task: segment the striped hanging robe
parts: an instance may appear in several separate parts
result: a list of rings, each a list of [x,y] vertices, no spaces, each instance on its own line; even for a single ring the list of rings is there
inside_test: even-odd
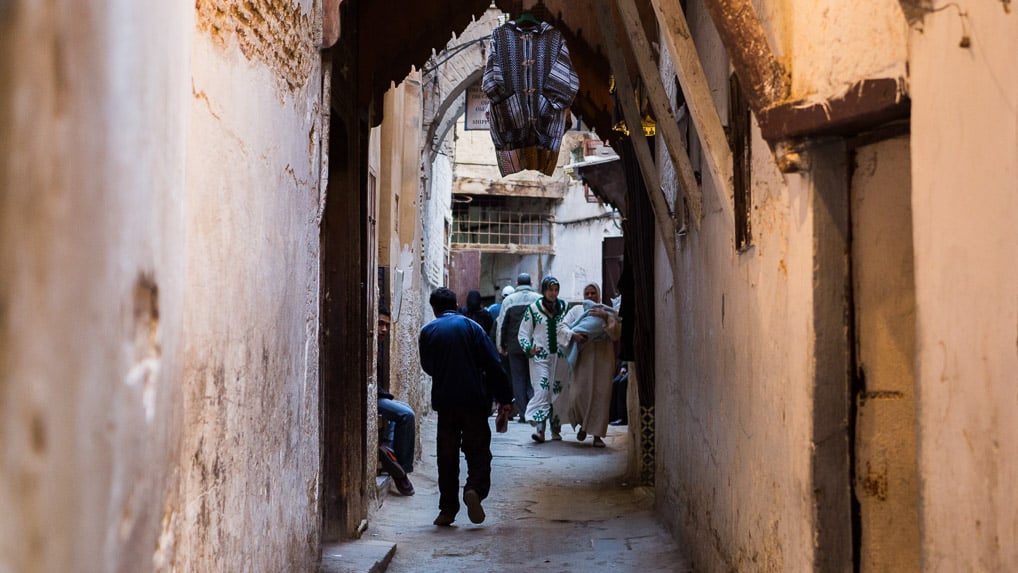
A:
[[[511,21],[494,30],[482,82],[482,89],[490,101],[487,115],[502,177],[530,168],[551,176],[556,166],[564,130],[566,114],[579,88],[578,77],[571,64],[568,49],[561,33],[546,22],[534,27],[522,27]]]

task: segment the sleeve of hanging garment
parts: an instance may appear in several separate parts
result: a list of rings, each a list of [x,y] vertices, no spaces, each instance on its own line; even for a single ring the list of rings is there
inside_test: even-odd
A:
[[[482,78],[481,89],[491,102],[499,102],[505,99],[507,92],[504,74],[501,64],[500,46],[499,35],[501,29],[497,28],[492,34],[489,46],[485,68]]]
[[[568,48],[564,39],[559,42],[560,47],[550,69],[549,74],[544,86],[544,95],[556,110],[561,110],[571,105],[579,87],[578,77],[572,65]]]

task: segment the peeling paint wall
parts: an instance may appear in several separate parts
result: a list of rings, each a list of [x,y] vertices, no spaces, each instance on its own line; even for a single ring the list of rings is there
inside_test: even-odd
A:
[[[791,71],[791,100],[824,100],[843,93],[854,81],[866,78],[904,78],[908,75],[906,67],[908,26],[898,0],[878,0],[867,2],[864,11],[857,5],[836,0],[792,0],[788,2],[766,2],[767,6],[778,7],[790,22],[787,32],[779,41],[784,53],[783,63]]]
[[[847,457],[828,465],[817,455],[821,448],[814,423],[822,405],[819,388],[832,393],[839,384],[847,397],[847,327],[844,307],[828,306],[817,292],[824,281],[848,280],[844,257],[832,260],[825,252],[842,239],[829,223],[847,215],[847,181],[842,177],[843,189],[832,186],[842,169],[837,146],[817,152],[805,172],[780,174],[771,149],[762,141],[755,119],[753,125],[751,202],[752,242],[748,249],[736,252],[734,223],[726,212],[708,170],[700,168],[704,176],[704,218],[701,226],[678,240],[679,278],[672,277],[663,247],[658,248],[656,351],[656,485],[658,510],[683,545],[690,548],[698,571],[784,571],[839,570],[851,566],[850,514],[847,508],[849,481]],[[849,33],[871,15],[821,2],[756,2],[770,37],[779,39],[776,50],[802,84],[796,97],[826,92],[884,67],[864,65],[870,58],[853,45],[864,40]],[[702,2],[689,2],[686,14],[723,122],[727,123],[728,62]],[[658,146],[657,163],[670,201],[678,193],[675,173],[663,144]],[[881,54],[882,61],[904,69],[903,43],[900,33],[893,52]],[[831,452],[844,451],[848,432],[833,433]],[[669,80],[673,73],[669,58],[662,57],[662,75]],[[844,516],[838,530],[829,529],[830,515]],[[697,170],[700,150],[694,139],[691,154]],[[827,350],[833,342],[842,354],[828,357]],[[850,36],[849,46],[831,39]],[[825,195],[842,202],[828,205]],[[893,26],[883,15],[878,24]],[[783,39],[792,31],[795,43]],[[865,62],[842,61],[858,56]],[[825,330],[825,323],[843,326]],[[835,392],[823,400],[837,400]]]
[[[321,26],[313,2],[211,2],[147,5],[112,0],[58,8],[30,2],[0,4],[0,218],[0,449],[0,569],[18,571],[311,570],[319,545],[318,486],[318,244],[321,74],[316,37]]]
[[[969,570],[996,571],[1018,570],[1018,490],[1013,485],[1018,479],[1018,305],[1018,237],[1013,230],[1018,217],[1018,26],[1018,12],[1012,2],[958,1],[964,20],[954,8],[928,14],[913,28],[910,38],[911,69],[913,194],[918,356],[916,362],[919,427],[920,508],[923,570],[934,572]],[[958,46],[965,31],[970,38],[970,49]]]

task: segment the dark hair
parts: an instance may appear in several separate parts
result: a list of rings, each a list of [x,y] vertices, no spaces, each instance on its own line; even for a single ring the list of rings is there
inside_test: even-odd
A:
[[[391,315],[388,306],[384,304],[380,304],[378,308],[378,315],[383,316],[381,315],[387,316],[391,318]]]
[[[450,310],[456,310],[457,306],[455,292],[445,287],[441,287],[434,290],[430,295],[429,302],[432,307],[435,314],[437,315]]]
[[[516,279],[517,285],[531,285],[531,276],[527,273],[520,273]]]
[[[542,295],[549,288],[553,285],[560,285],[558,279],[553,276],[550,275],[543,277],[540,287]]]

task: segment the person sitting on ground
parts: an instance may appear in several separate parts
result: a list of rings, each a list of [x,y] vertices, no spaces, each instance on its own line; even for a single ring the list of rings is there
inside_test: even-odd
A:
[[[399,493],[406,496],[414,495],[415,491],[408,474],[413,472],[416,421],[414,411],[409,404],[394,399],[394,395],[378,385],[378,414],[384,420],[380,438],[379,451],[379,462],[392,479]],[[378,333],[379,356],[383,355],[382,348],[388,341],[391,319],[389,309],[383,305],[379,307],[377,327]]]

